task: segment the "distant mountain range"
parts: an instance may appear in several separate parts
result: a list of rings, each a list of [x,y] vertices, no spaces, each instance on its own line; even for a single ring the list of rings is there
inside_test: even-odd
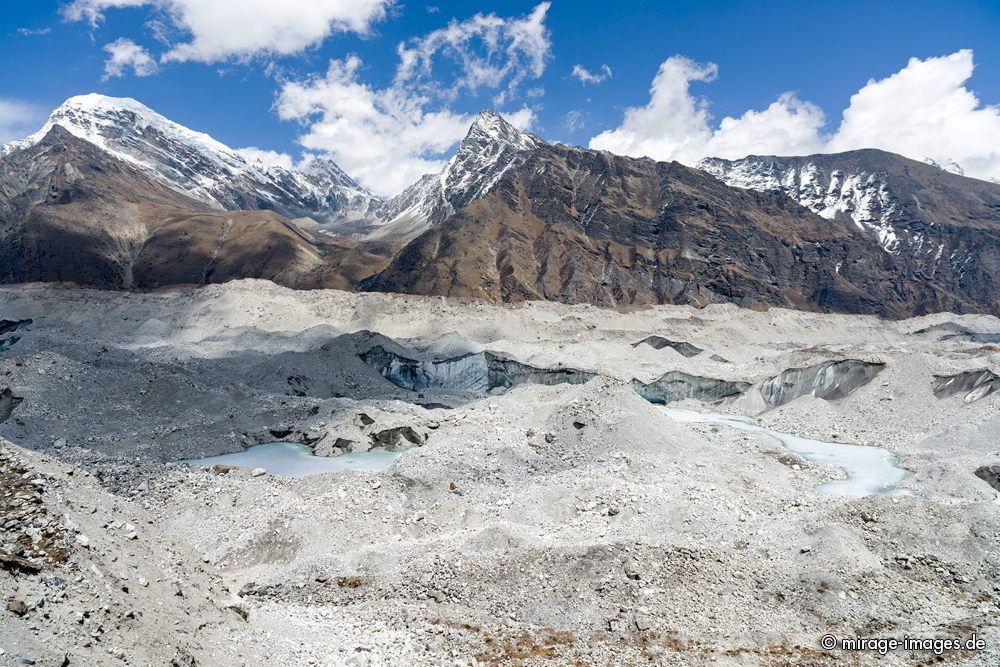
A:
[[[496,301],[542,299],[613,306],[664,303],[718,303],[881,314],[896,317],[942,310],[1000,313],[1000,186],[882,151],[866,150],[830,155],[704,160],[695,168],[552,144],[517,130],[491,110],[479,114],[457,152],[440,174],[427,175],[388,202],[373,196],[330,160],[314,158],[298,169],[267,165],[165,118],[133,100],[84,95],[60,105],[39,132],[0,150],[0,281],[64,281],[110,288],[146,288],[260,277],[298,288],[330,287],[483,298]]]

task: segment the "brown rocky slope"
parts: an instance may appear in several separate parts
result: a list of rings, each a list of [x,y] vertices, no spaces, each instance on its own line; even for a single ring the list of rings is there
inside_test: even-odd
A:
[[[929,267],[925,255],[886,251],[873,231],[843,215],[826,220],[780,192],[759,192],[730,186],[698,169],[545,143],[539,139],[514,143],[515,157],[498,166],[484,154],[481,192],[444,220],[434,222],[415,238],[384,234],[366,238],[337,236],[318,226],[304,228],[271,211],[218,211],[173,189],[154,176],[55,126],[41,142],[0,158],[0,282],[61,281],[108,288],[143,289],[180,284],[208,284],[240,278],[265,278],[289,287],[353,289],[476,298],[501,302],[539,299],[620,307],[639,305],[733,303],[746,307],[780,307],[901,317],[939,311],[1000,313],[1000,219],[980,215],[936,226],[967,251],[961,263],[943,262]],[[475,182],[476,165],[463,165],[464,173]],[[506,125],[499,138],[518,134]]]
[[[780,306],[809,310],[874,313],[894,317],[944,310],[998,312],[998,290],[980,290],[973,298],[953,287],[948,276],[920,275],[883,250],[872,236],[849,221],[823,219],[779,193],[764,193],[729,187],[705,173],[676,163],[662,163],[555,145],[542,145],[504,175],[488,194],[408,244],[379,275],[364,284],[367,289],[433,295],[466,296],[498,301],[538,299],[617,306],[660,303],[691,304],[730,302],[749,307]]]
[[[150,288],[178,284],[204,284],[246,277],[266,278],[287,286],[351,288],[356,281],[370,274],[390,252],[385,245],[368,244],[369,250],[358,250],[354,243],[307,232],[272,211],[219,211],[176,191],[133,165],[117,159],[56,125],[40,143],[0,160],[0,281],[8,283],[57,281],[112,288]]]

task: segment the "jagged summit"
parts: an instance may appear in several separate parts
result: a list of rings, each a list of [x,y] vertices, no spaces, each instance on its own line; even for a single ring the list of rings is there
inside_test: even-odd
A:
[[[504,174],[533,150],[547,143],[530,133],[521,132],[495,111],[487,109],[480,112],[473,121],[457,152],[438,175],[426,175],[388,202],[380,213],[386,224],[374,232],[373,238],[395,238],[409,240],[444,220],[456,211],[488,193]]]
[[[364,188],[331,159],[322,157],[313,157],[298,168],[299,172],[315,179],[319,182],[334,186],[345,187],[364,192]]]
[[[522,132],[516,128],[498,113],[491,109],[484,109],[476,117],[470,127],[463,144],[469,142],[480,145],[484,142],[500,145],[504,144],[513,146],[520,150],[528,150],[544,142],[532,134]]]
[[[57,126],[122,160],[139,167],[179,192],[222,210],[271,209],[290,218],[311,217],[321,222],[335,222],[365,218],[379,202],[331,161],[323,158],[312,159],[303,170],[288,169],[249,158],[204,133],[192,130],[163,116],[135,99],[86,94],[69,98],[53,112],[40,130],[27,138],[7,144],[0,155],[8,156],[37,144]]]

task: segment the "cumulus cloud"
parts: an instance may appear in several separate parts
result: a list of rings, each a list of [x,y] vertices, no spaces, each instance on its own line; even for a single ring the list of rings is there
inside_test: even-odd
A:
[[[344,60],[332,60],[325,75],[301,82],[288,82],[282,88],[275,108],[282,119],[303,121],[307,129],[298,141],[306,149],[328,155],[362,184],[379,194],[390,195],[400,191],[422,175],[440,170],[445,164],[447,151],[465,136],[473,117],[444,108],[430,109],[430,99],[396,87],[377,89],[359,80],[360,58],[352,56]],[[506,116],[515,126],[528,127],[535,117],[529,108]]]
[[[689,159],[702,151],[712,134],[709,124],[710,118],[707,101],[690,94],[689,86],[692,81],[708,82],[714,80],[717,74],[717,66],[711,63],[703,65],[682,56],[673,56],[662,63],[650,87],[650,101],[646,106],[629,108],[625,111],[624,120],[618,128],[601,133],[591,140],[589,147],[625,155],[652,157],[658,159]]]
[[[154,74],[158,71],[158,65],[145,48],[126,38],[120,38],[106,45],[103,50],[110,55],[105,63],[103,80],[124,76],[130,68],[135,76],[142,77]]]
[[[515,18],[503,18],[493,14],[477,14],[463,21],[453,20],[445,27],[400,44],[397,49],[400,60],[396,74],[396,85],[415,86],[425,91],[455,97],[462,92],[477,94],[481,89],[500,90],[494,100],[499,106],[516,97],[519,85],[527,79],[541,77],[550,56],[551,44],[545,21],[550,2],[541,2],[526,16]],[[442,87],[434,66],[442,61],[460,64],[460,71],[448,87]]]
[[[826,120],[821,109],[815,105],[798,99],[793,93],[785,92],[778,99],[762,111],[749,110],[737,118],[727,117],[722,120],[708,142],[706,149],[710,155],[724,157],[744,157],[747,153],[747,146],[767,146],[767,153],[783,155],[816,153],[824,149],[820,136],[820,131]]]
[[[37,129],[44,121],[47,113],[40,106],[9,98],[0,98],[0,145],[12,140],[21,139]]]
[[[164,61],[185,61],[216,62],[232,58],[243,58],[271,54],[286,55],[300,52],[321,42],[332,34],[339,32],[368,33],[374,23],[384,18],[394,0],[74,0],[63,8],[63,16],[69,21],[84,21],[95,27],[103,20],[106,11],[119,8],[149,6],[161,16],[163,21],[188,36],[191,40],[174,45],[160,58]]]
[[[819,152],[835,152],[863,148],[879,148],[917,159],[928,157],[940,163],[957,161],[969,175],[981,178],[1000,177],[1000,107],[983,105],[974,93],[965,86],[974,69],[973,51],[963,50],[946,56],[924,59],[912,58],[901,71],[880,80],[871,80],[851,98],[836,129],[824,133],[825,116],[817,106],[786,91],[764,110],[750,110],[737,117],[725,117],[716,125],[712,123],[707,100],[690,93],[691,82],[713,82],[719,70],[713,63],[700,64],[678,55],[665,60],[651,84],[649,101],[645,106],[628,108],[620,125],[591,138],[590,147],[622,154],[693,163],[706,156],[737,158],[750,154],[798,155]]]
[[[252,164],[257,163],[265,167],[270,167],[274,166],[286,169],[292,169],[294,165],[293,158],[289,154],[255,147],[246,147],[233,150],[248,162]]]
[[[588,70],[580,64],[575,64],[571,72],[571,76],[575,77],[584,85],[594,85],[599,84],[612,77],[612,69],[606,64],[602,64],[597,72],[592,72]]]
[[[708,155],[723,157],[743,157],[757,147],[764,147],[759,152],[800,153],[813,151],[819,146],[818,133],[824,122],[822,111],[817,106],[798,100],[792,93],[785,93],[763,111],[748,111],[738,118],[725,117],[717,127],[712,126],[708,100],[690,93],[691,82],[712,82],[717,77],[718,69],[714,63],[701,64],[681,56],[672,56],[662,63],[650,87],[650,100],[645,106],[626,109],[622,124],[618,128],[603,132],[591,139],[590,147],[622,154],[693,163]]]
[[[451,150],[465,135],[474,117],[453,110],[450,105],[458,95],[495,92],[494,103],[502,106],[515,96],[521,83],[542,76],[549,54],[548,32],[543,22],[549,3],[542,3],[526,16],[509,18],[478,14],[464,21],[451,21],[448,26],[403,43],[398,47],[399,61],[393,83],[385,88],[370,85],[362,79],[362,61],[356,56],[331,61],[324,75],[283,82],[275,107],[280,119],[301,121],[305,129],[298,142],[310,151],[328,155],[356,179],[377,194],[390,195],[398,192],[424,174],[441,170]],[[529,106],[503,113],[514,126],[527,130],[535,121],[535,113]],[[440,65],[447,74],[433,71]]]
[[[974,70],[974,59],[972,50],[961,50],[950,55],[922,60],[913,57],[901,71],[881,80],[871,80],[853,96],[838,128],[827,144],[827,150],[840,151],[863,147],[877,147],[915,158],[929,157],[942,164],[952,160],[961,165],[967,175],[983,178],[1000,177],[1000,106],[984,105],[966,85]]]

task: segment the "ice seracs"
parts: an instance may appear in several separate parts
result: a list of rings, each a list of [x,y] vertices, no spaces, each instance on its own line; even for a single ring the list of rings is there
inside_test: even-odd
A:
[[[485,109],[476,117],[458,150],[440,174],[426,175],[388,202],[379,214],[385,225],[374,232],[373,237],[389,237],[407,240],[414,238],[427,229],[442,222],[456,211],[490,191],[503,175],[530,151],[545,143],[538,137],[518,130],[495,111]]]
[[[206,134],[192,130],[169,119],[131,98],[117,98],[96,94],[88,94],[70,98],[54,111],[41,129],[25,139],[7,144],[0,153],[5,155],[36,145],[57,125],[79,138],[97,146],[117,158],[139,166],[177,190],[213,207],[226,210],[259,209],[273,210],[290,218],[312,217],[319,222],[341,222],[367,219],[380,202],[329,160],[318,158],[308,162],[301,171],[250,159]]]

